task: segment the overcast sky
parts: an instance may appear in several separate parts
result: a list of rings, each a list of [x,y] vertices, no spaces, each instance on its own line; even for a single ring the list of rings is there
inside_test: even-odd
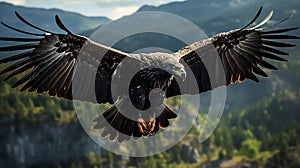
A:
[[[49,8],[57,8],[69,11],[71,11],[83,14],[87,16],[106,16],[112,19],[117,19],[125,15],[133,14],[137,9],[146,4],[156,6],[174,1],[184,1],[182,0],[4,0],[4,1],[12,3],[16,5],[21,5],[30,7]]]

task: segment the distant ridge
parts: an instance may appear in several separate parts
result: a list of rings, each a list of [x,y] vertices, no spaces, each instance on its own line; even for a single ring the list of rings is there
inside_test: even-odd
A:
[[[295,14],[295,17],[299,17],[299,13],[300,5],[299,0],[290,0],[284,3],[280,0],[265,1],[263,0],[211,0],[188,0],[180,2],[173,2],[158,6],[143,5],[137,12],[148,11],[158,11],[171,13],[188,19],[193,22],[197,25],[202,29],[210,36],[220,32],[237,28],[245,24],[254,15],[261,5],[264,9],[262,15],[266,15],[270,10],[274,10],[275,13],[273,19],[278,21],[290,15],[291,14]],[[294,18],[290,20],[286,23],[290,26],[299,26],[299,19]]]
[[[0,9],[1,13],[0,17],[0,21],[19,27],[23,27],[24,25],[16,19],[15,12],[16,10],[23,16],[28,19],[32,23],[49,30],[58,31],[57,27],[54,23],[54,17],[56,14],[59,15],[62,20],[67,27],[70,27],[70,30],[75,33],[78,33],[96,28],[111,21],[108,17],[88,17],[78,13],[73,12],[69,12],[58,9],[49,9],[37,8],[18,6],[8,3],[4,2],[0,2]],[[2,26],[0,26],[0,31],[3,33],[9,33],[11,32]],[[23,28],[28,28],[27,26]]]

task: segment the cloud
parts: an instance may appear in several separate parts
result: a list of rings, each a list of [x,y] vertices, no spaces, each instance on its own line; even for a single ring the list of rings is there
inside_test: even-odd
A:
[[[138,0],[98,0],[93,2],[97,2],[98,5],[103,7],[104,6],[126,7],[129,6],[140,6],[145,4],[149,5],[153,5],[155,6],[171,2],[178,1],[185,1],[183,0],[151,0],[142,0],[144,1]]]
[[[239,6],[244,5],[252,1],[248,0],[232,0],[229,2],[229,6],[234,7],[241,7]]]
[[[129,15],[133,13],[138,10],[140,6],[128,6],[124,7],[117,7],[112,10],[109,15],[111,16],[111,19],[117,19],[125,15]]]
[[[26,5],[26,1],[24,0],[5,0],[5,2],[11,3],[15,5],[20,5],[25,6]]]
[[[110,8],[113,10],[107,14],[112,19],[117,19],[125,15],[128,15],[133,13],[139,9],[142,6],[147,4],[148,5],[152,5],[156,6],[167,3],[177,1],[185,1],[183,0],[158,0],[152,1],[154,0],[142,0],[144,1],[138,0],[97,0],[99,1],[95,1],[99,8]]]
[[[229,6],[232,7],[239,7],[243,5],[245,5],[249,3],[253,3],[255,1],[247,0],[232,0],[229,2]]]
[[[129,15],[135,12],[142,6],[147,4],[148,5],[153,5],[155,6],[171,2],[178,1],[185,1],[183,0],[154,0],[156,1],[150,0],[142,0],[144,1],[138,0],[96,0],[92,1],[85,2],[93,5],[94,10],[96,7],[98,10],[99,11],[105,11],[105,16],[107,16],[112,19],[117,19],[125,15]],[[80,1],[75,1],[78,2],[82,2]]]
[[[49,9],[50,8],[58,8],[64,10],[76,12],[88,16],[104,16],[108,17],[112,19],[117,19],[125,15],[131,14],[138,10],[141,6],[146,5],[152,5],[156,6],[167,3],[177,1],[185,1],[183,0],[142,0],[144,1],[138,0],[51,0],[50,4],[48,0],[3,0],[16,5],[20,5],[32,7],[45,8]]]

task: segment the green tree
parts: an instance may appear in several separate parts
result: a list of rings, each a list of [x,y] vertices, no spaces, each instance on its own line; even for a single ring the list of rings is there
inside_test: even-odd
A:
[[[245,156],[249,158],[254,158],[259,154],[261,146],[262,143],[259,141],[255,139],[248,139],[244,141],[243,140],[239,153],[240,151],[240,155]]]

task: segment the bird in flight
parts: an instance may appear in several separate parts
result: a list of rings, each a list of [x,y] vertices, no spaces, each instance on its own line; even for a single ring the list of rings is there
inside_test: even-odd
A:
[[[298,27],[270,30],[263,26],[271,19],[272,12],[260,22],[255,24],[262,11],[261,7],[255,17],[245,27],[218,34],[212,37],[189,45],[174,53],[142,53],[136,54],[126,53],[93,41],[86,37],[75,34],[65,27],[57,15],[55,17],[56,23],[66,34],[60,34],[49,31],[32,24],[16,12],[17,18],[30,27],[41,32],[35,33],[19,29],[5,23],[0,22],[6,27],[14,31],[28,35],[24,37],[0,37],[1,41],[22,43],[17,45],[0,47],[0,52],[19,51],[17,54],[0,59],[0,64],[9,64],[6,68],[1,71],[0,75],[5,75],[5,81],[18,75],[22,77],[14,83],[13,87],[21,86],[21,91],[35,92],[39,94],[44,93],[60,98],[98,103],[111,103],[111,107],[98,117],[94,119],[94,129],[103,129],[101,136],[121,142],[153,135],[161,129],[170,126],[169,120],[176,118],[177,114],[170,109],[164,102],[165,98],[187,94],[198,94],[222,86],[226,86],[248,79],[259,83],[257,76],[269,77],[261,68],[276,70],[277,68],[265,60],[287,61],[279,56],[287,55],[289,54],[278,49],[278,47],[292,47],[296,45],[275,40],[294,39],[299,39],[298,36],[283,34],[297,29]],[[130,79],[129,83],[118,82],[129,77],[127,71],[134,67],[139,70]],[[116,99],[113,98],[112,85],[118,87]],[[94,74],[93,82],[86,83],[89,74]],[[83,74],[78,82],[74,82],[77,73]],[[189,82],[193,77],[197,84]],[[73,96],[74,90],[81,94]],[[216,55],[215,60],[206,61]],[[216,74],[220,69],[224,75]],[[91,90],[95,96],[91,99]],[[133,108],[129,108],[127,104],[132,104]],[[206,66],[209,61],[211,66]],[[219,59],[220,64],[216,63]]]

